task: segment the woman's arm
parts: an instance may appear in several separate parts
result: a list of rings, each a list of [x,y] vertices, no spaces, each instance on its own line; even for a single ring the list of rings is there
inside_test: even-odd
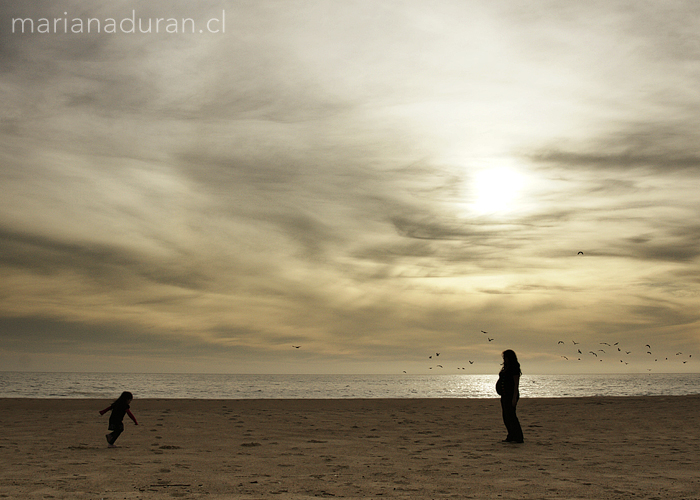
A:
[[[514,381],[514,385],[513,396],[512,405],[514,408],[517,404],[519,397],[519,375],[515,375],[513,377]]]

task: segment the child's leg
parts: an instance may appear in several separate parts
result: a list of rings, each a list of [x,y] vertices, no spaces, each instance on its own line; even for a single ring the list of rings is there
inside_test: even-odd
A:
[[[110,423],[109,430],[113,431],[105,436],[110,446],[113,446],[115,442],[120,435],[124,431],[124,427],[122,423]]]
[[[107,439],[110,445],[113,445],[116,441],[123,431],[118,429],[107,435]]]

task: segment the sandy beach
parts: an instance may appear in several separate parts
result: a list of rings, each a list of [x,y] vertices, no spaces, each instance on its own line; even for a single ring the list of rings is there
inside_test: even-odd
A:
[[[609,499],[700,499],[700,396],[665,397],[521,399],[518,410],[525,437],[525,444],[507,444],[497,399],[282,400],[134,400],[132,410],[141,425],[135,426],[127,417],[117,448],[109,449],[105,439],[108,416],[97,413],[112,401],[100,400],[2,399],[0,444],[0,498],[36,499],[259,498],[290,499],[328,497],[359,498]]]

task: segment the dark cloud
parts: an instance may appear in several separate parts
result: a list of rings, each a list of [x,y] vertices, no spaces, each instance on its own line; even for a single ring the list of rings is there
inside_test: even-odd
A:
[[[432,257],[437,254],[438,249],[431,241],[423,239],[413,239],[406,241],[397,241],[380,246],[370,246],[356,251],[353,255],[357,258],[363,260],[369,260],[384,264],[397,264],[408,258],[419,258]]]
[[[334,234],[332,228],[323,223],[321,220],[307,214],[299,213],[295,214],[287,214],[273,215],[269,218],[276,223],[288,236],[300,244],[303,250],[302,254],[304,258],[316,261],[324,259],[327,244],[333,242],[338,242],[342,241],[339,235]]]
[[[555,163],[561,166],[588,169],[593,168],[605,170],[646,168],[652,170],[663,172],[691,169],[696,170],[700,169],[700,155],[684,156],[674,155],[672,151],[668,154],[646,154],[642,152],[616,153],[606,154],[602,153],[581,153],[562,151],[549,151],[532,156],[533,161],[544,163]]]
[[[633,306],[630,307],[630,316],[636,318],[635,327],[638,328],[640,323],[646,326],[654,326],[658,328],[669,328],[674,326],[694,324],[700,319],[700,315],[696,312],[688,310],[675,304],[669,303],[661,304],[657,302]]]
[[[700,172],[700,153],[698,129],[698,120],[693,114],[686,119],[668,123],[663,121],[632,124],[621,123],[618,130],[582,144],[549,148],[533,153],[530,157],[534,162],[545,165],[584,169],[598,169],[607,171],[624,170],[638,170],[642,175],[645,171],[662,175],[677,171]],[[695,97],[693,102],[700,110],[700,99]]]
[[[188,152],[180,155],[178,160],[189,177],[201,183],[207,189],[218,190],[217,194],[222,195],[227,190],[239,190],[255,188],[262,189],[269,187],[275,191],[275,187],[286,187],[293,183],[299,176],[301,167],[288,159],[276,155],[274,149],[249,155],[232,152],[230,156],[215,156],[202,152]],[[237,141],[234,136],[231,141]]]
[[[680,263],[693,263],[700,255],[700,227],[691,225],[680,228],[661,228],[654,234],[646,234],[626,239],[620,242],[620,248],[622,256],[646,260],[666,261]]]
[[[144,327],[126,320],[89,323],[42,317],[0,317],[0,348],[10,352],[30,352],[34,354],[46,354],[58,357],[69,356],[84,356],[107,359],[115,355],[125,363],[130,357],[141,366],[146,366],[149,359],[156,367],[161,366],[162,359],[168,360],[180,356],[182,352],[187,352],[189,357],[196,358],[213,356],[224,352],[234,355],[243,354],[256,355],[256,349],[239,343],[203,342],[186,335]],[[228,339],[232,337],[231,332],[225,333],[221,332],[221,338]],[[114,365],[108,365],[106,369],[114,369]]]
[[[208,278],[191,267],[184,264],[188,259],[183,255],[169,262],[141,254],[124,246],[111,245],[89,242],[64,241],[44,235],[27,233],[0,228],[0,246],[3,250],[0,260],[0,265],[46,275],[58,274],[66,271],[83,276],[86,280],[117,288],[130,287],[136,285],[132,280],[139,278],[145,281],[197,290],[206,286]]]
[[[451,224],[436,217],[425,217],[421,219],[398,216],[394,216],[390,221],[400,236],[414,239],[435,240],[455,240],[453,239],[465,240],[478,237],[478,234],[469,232],[464,226],[456,223]]]
[[[124,353],[143,353],[154,348],[165,347],[161,339],[142,332],[136,332],[133,327],[125,323],[121,324],[112,322],[108,324],[100,323],[88,324],[43,317],[5,317],[0,319],[1,340],[4,348],[23,350],[30,346],[32,351],[58,354],[73,351],[81,353],[107,354],[111,350],[117,349]]]

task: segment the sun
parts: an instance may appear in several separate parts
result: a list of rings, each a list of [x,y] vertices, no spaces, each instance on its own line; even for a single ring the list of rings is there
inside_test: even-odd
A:
[[[504,214],[514,211],[520,201],[526,178],[516,169],[508,166],[494,166],[477,171],[472,178],[472,184],[473,202],[471,206],[474,211],[480,214]]]

